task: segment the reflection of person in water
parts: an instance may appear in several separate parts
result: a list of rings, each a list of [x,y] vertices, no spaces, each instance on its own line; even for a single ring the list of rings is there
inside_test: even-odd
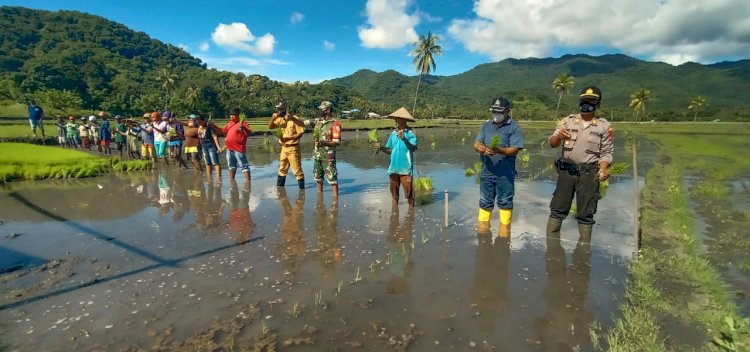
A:
[[[173,174],[172,191],[172,198],[174,206],[173,220],[179,221],[189,212],[190,208],[190,203],[188,202],[187,191],[188,186],[186,183],[190,182],[188,179],[179,174]]]
[[[224,202],[221,197],[221,184],[208,182],[207,184],[206,199],[207,208],[205,222],[206,229],[212,229],[218,227],[224,223],[223,218]]]
[[[304,189],[300,189],[294,206],[292,207],[284,187],[278,187],[278,196],[282,211],[283,218],[282,223],[283,242],[277,245],[276,251],[278,256],[284,264],[285,270],[293,275],[297,273],[304,259],[306,247],[306,243],[304,233],[304,213],[305,193]]]
[[[240,191],[236,182],[234,179],[230,179],[230,197],[231,209],[229,212],[229,226],[235,234],[234,242],[238,244],[248,243],[255,229],[255,225],[251,217],[248,203],[252,185],[248,182],[244,183],[242,190]]]
[[[159,214],[162,216],[166,215],[173,206],[173,202],[171,189],[167,178],[165,170],[160,170],[158,177],[158,182],[159,194],[158,203],[160,206]]]
[[[547,310],[546,315],[538,320],[535,327],[537,338],[547,350],[571,350],[577,346],[583,346],[589,342],[589,326],[594,318],[592,313],[586,311],[585,306],[589,281],[591,249],[589,236],[581,236],[573,253],[572,265],[569,269],[566,263],[566,254],[561,244],[559,231],[552,231],[547,234],[546,270],[548,283],[544,295],[547,302]]]
[[[387,292],[397,294],[408,292],[410,276],[414,265],[412,258],[414,212],[412,207],[410,207],[403,222],[399,225],[399,209],[397,204],[394,204],[391,213],[387,240],[389,249],[389,267],[390,271],[393,276],[389,282],[387,288]]]
[[[316,225],[315,225],[317,245],[316,250],[316,257],[322,266],[324,277],[332,277],[334,266],[340,263],[342,259],[341,247],[339,243],[338,224],[338,202],[334,201],[330,209],[327,210],[322,196],[322,192],[319,192],[314,214]]]
[[[202,178],[197,174],[192,177],[192,183],[187,192],[191,208],[195,210],[195,225],[202,230],[206,230],[207,226],[208,214],[207,200]]]
[[[507,292],[510,257],[510,237],[496,237],[493,244],[492,232],[488,229],[477,234],[478,242],[475,257],[475,273],[473,287],[469,290],[470,300],[480,314],[479,319],[480,329],[483,334],[490,335],[495,332],[495,321],[509,305],[509,298]]]

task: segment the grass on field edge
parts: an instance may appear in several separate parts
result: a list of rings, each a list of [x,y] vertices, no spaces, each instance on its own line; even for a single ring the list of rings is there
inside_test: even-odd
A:
[[[662,149],[654,167],[648,172],[643,192],[642,217],[642,249],[637,259],[633,260],[627,281],[624,301],[620,307],[621,316],[609,331],[603,331],[597,323],[590,329],[593,344],[597,350],[618,351],[679,351],[688,349],[722,351],[746,351],[750,345],[747,320],[741,318],[728,287],[722,279],[720,272],[702,256],[697,233],[693,228],[694,216],[689,207],[687,190],[684,185],[684,168],[678,159],[670,159]],[[669,332],[677,332],[685,335],[670,337]],[[686,336],[697,344],[683,341]],[[665,331],[665,323],[669,323],[669,331]]]
[[[103,158],[72,150],[62,150],[57,147],[49,147],[18,143],[3,143],[0,147],[4,155],[0,157],[0,182],[5,183],[13,181],[26,180],[57,179],[93,177],[110,172],[123,172],[152,169],[152,162],[145,160],[136,160],[124,161],[117,157]]]

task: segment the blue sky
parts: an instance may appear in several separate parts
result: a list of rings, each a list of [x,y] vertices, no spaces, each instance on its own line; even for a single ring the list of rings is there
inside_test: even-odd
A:
[[[363,67],[380,72],[390,68],[409,75],[415,74],[408,52],[417,35],[432,31],[440,36],[445,56],[437,58],[437,75],[450,75],[466,71],[477,65],[510,57],[556,57],[568,53],[621,53],[647,60],[679,64],[689,61],[705,63],[748,58],[750,51],[750,0],[712,0],[701,2],[685,0],[559,0],[539,1],[477,0],[354,0],[340,1],[202,0],[198,1],[126,0],[0,0],[0,5],[10,5],[49,10],[75,10],[106,17],[167,43],[182,47],[214,68],[266,75],[273,79],[288,82],[308,80],[314,82],[348,75]]]

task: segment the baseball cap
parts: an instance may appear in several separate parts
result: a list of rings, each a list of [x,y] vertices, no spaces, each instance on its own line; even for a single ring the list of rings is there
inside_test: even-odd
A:
[[[240,115],[240,109],[237,107],[232,107],[229,112],[229,115],[233,115],[238,116]]]
[[[319,107],[318,105],[318,109],[321,110],[332,109],[332,103],[328,101],[324,101],[322,102],[321,103]]]
[[[282,101],[278,103],[275,107],[277,109],[286,109],[287,105],[286,102]]]
[[[582,98],[595,98],[600,100],[602,99],[602,95],[601,91],[598,87],[594,86],[588,86],[584,88],[583,88],[581,92],[579,97]]]
[[[512,105],[510,101],[508,99],[501,97],[494,97],[491,104],[490,109],[491,112],[504,112],[508,109],[510,109]]]
[[[171,118],[172,116],[172,114],[170,110],[165,110],[161,115],[162,117]]]
[[[198,115],[194,114],[190,114],[189,117],[189,119],[197,119],[198,117]]]

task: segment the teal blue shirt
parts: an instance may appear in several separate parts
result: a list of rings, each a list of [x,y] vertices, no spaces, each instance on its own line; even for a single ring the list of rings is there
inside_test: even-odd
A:
[[[385,147],[391,149],[390,160],[390,164],[388,170],[388,174],[411,175],[413,168],[413,152],[408,149],[405,142],[397,137],[397,130],[394,130],[389,136],[389,138]],[[404,131],[404,138],[417,148],[417,138],[414,132],[407,127]]]

